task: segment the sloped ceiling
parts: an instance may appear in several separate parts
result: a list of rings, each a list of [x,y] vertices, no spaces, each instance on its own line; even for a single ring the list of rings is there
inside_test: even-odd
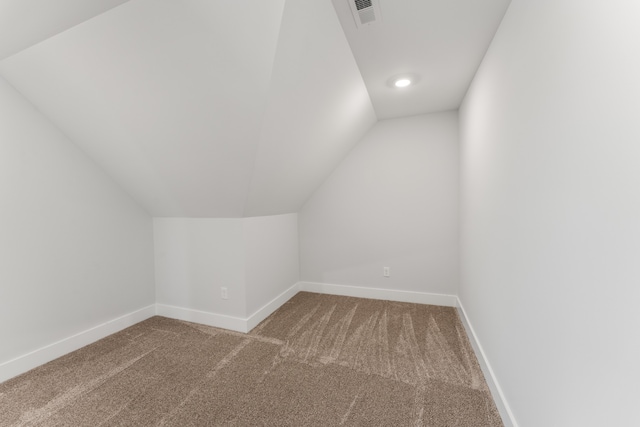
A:
[[[387,101],[375,95],[378,117],[370,98],[386,68],[366,62],[368,46],[346,28],[343,3],[326,1],[288,0],[128,0],[0,0],[0,43],[0,73],[155,217],[244,217],[296,212],[357,142],[375,124]],[[456,108],[498,23],[495,7],[488,24],[483,24],[484,42],[462,50],[449,41],[440,46],[452,55],[471,55],[464,78],[443,85],[455,86],[454,95],[429,105],[435,110]],[[420,21],[390,21],[386,32],[402,34],[398,26],[410,25],[421,38]],[[421,56],[420,44],[404,51],[403,56]],[[467,8],[475,0],[454,0],[454,8]],[[425,112],[423,106],[401,110],[406,115]],[[408,98],[392,101],[407,105],[416,103]],[[371,77],[374,67],[381,67],[381,74]],[[485,0],[490,3],[503,4],[506,0]],[[388,60],[399,60],[388,52]]]
[[[377,120],[367,91],[330,1],[315,1],[297,0],[286,3],[266,111],[255,159],[254,173],[246,207],[246,215],[253,216],[275,213],[279,211],[297,212],[306,200]]]
[[[129,0],[0,0],[0,60],[29,47],[45,39],[68,29]]]
[[[330,2],[305,2],[277,0],[220,1],[186,0],[132,0],[1,61],[0,73],[111,175],[154,216],[202,217],[240,217],[294,212],[376,120],[368,95]]]

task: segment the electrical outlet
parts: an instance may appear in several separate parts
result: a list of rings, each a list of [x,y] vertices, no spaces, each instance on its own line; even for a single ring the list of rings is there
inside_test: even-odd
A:
[[[386,277],[390,277],[390,267],[383,267],[383,276]]]
[[[228,289],[226,287],[222,287],[221,290],[221,298],[226,300],[227,298],[228,300]]]

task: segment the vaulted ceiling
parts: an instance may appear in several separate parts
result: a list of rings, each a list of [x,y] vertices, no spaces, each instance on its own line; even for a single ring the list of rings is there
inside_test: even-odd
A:
[[[244,217],[296,212],[377,119],[457,109],[510,0],[380,0],[381,21],[358,30],[346,0],[321,1],[297,0],[93,0],[0,0],[0,73],[154,216],[201,217]],[[406,72],[420,77],[416,85],[400,91],[388,86],[389,77]]]

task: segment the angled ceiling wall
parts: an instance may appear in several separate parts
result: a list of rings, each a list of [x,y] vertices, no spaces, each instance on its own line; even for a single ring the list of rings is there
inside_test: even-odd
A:
[[[510,0],[428,0],[380,0],[382,16],[379,22],[357,31],[346,0],[320,1],[290,0],[91,0],[0,0],[0,73],[64,133],[108,173],[154,217],[247,217],[297,212],[378,119],[457,109]],[[388,85],[390,75],[407,71],[415,73],[421,78],[402,92]]]
[[[0,0],[0,59],[3,59],[70,28],[123,3],[129,0],[54,0]]]
[[[286,1],[267,105],[255,158],[255,166],[245,212],[246,217],[287,212],[297,212],[305,201],[335,168],[348,152],[377,121],[367,90],[331,3],[327,1]]]
[[[330,3],[275,0],[235,2],[188,0],[132,0],[0,61],[0,73],[142,204],[155,217],[237,217],[295,212],[377,119],[340,24]]]

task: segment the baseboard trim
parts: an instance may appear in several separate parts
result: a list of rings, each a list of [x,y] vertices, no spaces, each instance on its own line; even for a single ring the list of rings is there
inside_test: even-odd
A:
[[[452,307],[457,307],[457,297],[453,295],[438,294],[397,290],[381,289],[365,287],[309,282],[298,282],[299,290],[318,293],[373,299],[434,305]]]
[[[197,323],[244,333],[248,332],[247,327],[247,320],[242,318],[225,315],[209,312],[174,306],[162,304],[156,304],[156,314],[162,316],[174,319]]]
[[[180,307],[162,304],[156,304],[156,311],[157,315],[179,320],[187,321],[230,330],[238,332],[247,333],[257,326],[261,322],[274,312],[290,299],[298,293],[298,282],[269,302],[247,318],[242,318]]]
[[[251,331],[255,327],[278,309],[285,303],[299,292],[299,284],[296,283],[257,311],[252,315],[248,317],[246,321],[247,325],[247,332]]]
[[[14,359],[0,364],[0,383],[122,330],[156,315],[246,333],[255,327],[300,291],[374,299],[457,307],[461,307],[465,324],[470,330],[469,334],[475,337],[456,296],[415,292],[309,282],[298,282],[272,300],[247,318],[242,318],[197,310],[157,303],[109,321]],[[480,348],[479,353],[484,356]]]
[[[498,410],[502,418],[505,427],[519,427],[494,373],[475,332],[472,325],[460,300],[457,298],[457,308],[462,322],[464,326],[484,375]]]
[[[172,318],[245,333],[250,331],[300,291],[374,299],[435,305],[453,307],[457,307],[457,297],[453,295],[446,295],[381,289],[309,282],[298,282],[272,300],[246,319],[186,308],[162,304],[156,304],[156,313],[161,316]]]
[[[61,340],[48,345],[16,358],[0,364],[0,383],[17,376],[30,370],[56,359],[133,325],[154,316],[156,312],[154,304],[111,320]]]

